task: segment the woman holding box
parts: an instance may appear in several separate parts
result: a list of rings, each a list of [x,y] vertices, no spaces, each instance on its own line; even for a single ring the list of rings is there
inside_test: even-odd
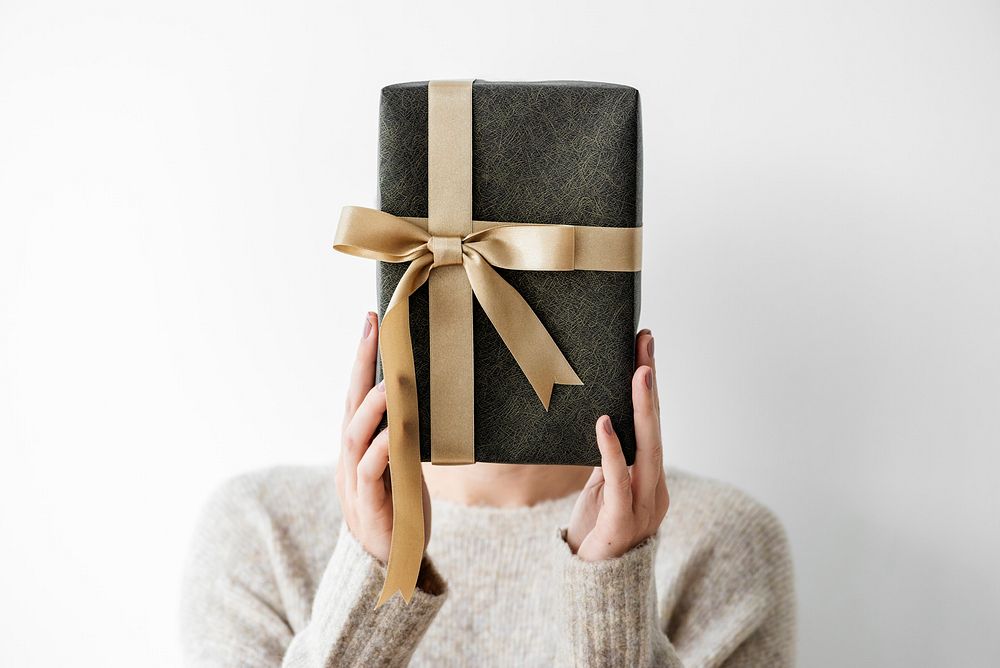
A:
[[[786,666],[794,663],[794,591],[789,549],[782,526],[769,510],[733,487],[663,467],[653,336],[647,329],[638,333],[632,392],[637,451],[634,465],[627,467],[611,420],[604,415],[595,426],[603,463],[597,468],[485,464],[451,467],[424,465],[424,515],[429,546],[411,602],[396,597],[376,609],[374,604],[385,577],[392,525],[387,431],[376,432],[386,408],[384,387],[374,384],[379,327],[375,313],[368,313],[352,376],[337,468],[280,468],[236,478],[219,490],[203,513],[185,579],[182,610],[183,643],[189,666],[309,667],[391,665]]]

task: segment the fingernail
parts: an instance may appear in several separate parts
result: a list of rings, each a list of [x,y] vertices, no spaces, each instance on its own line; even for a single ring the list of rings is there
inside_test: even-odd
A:
[[[639,331],[637,335],[641,336],[645,334],[651,334],[651,330],[647,328],[644,328]]]
[[[652,369],[647,369],[645,373],[645,383],[648,389],[652,388]]]
[[[651,359],[654,355],[654,339],[651,335],[647,347],[648,354]]]
[[[609,416],[605,416],[602,418],[603,422],[603,428],[607,434],[612,435],[614,432],[611,420]]]
[[[378,391],[380,392],[384,392],[385,390],[385,383],[384,378],[377,386]]]
[[[372,318],[374,314],[373,312],[368,312],[366,315],[362,338],[365,339],[369,336],[372,330]]]

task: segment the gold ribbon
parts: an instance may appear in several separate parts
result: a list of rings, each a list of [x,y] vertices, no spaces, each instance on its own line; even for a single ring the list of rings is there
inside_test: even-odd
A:
[[[534,271],[639,271],[641,264],[641,229],[481,221],[471,219],[471,81],[429,83],[429,218],[398,217],[372,208],[343,207],[333,248],[346,254],[387,262],[411,262],[394,291],[381,321],[379,344],[386,386],[393,507],[393,527],[387,574],[376,609],[399,591],[408,603],[415,588],[425,543],[422,501],[417,388],[409,324],[409,297],[426,282],[430,283],[431,406],[432,462],[436,464],[474,463],[472,298],[474,294],[547,411],[554,384],[578,385],[583,384],[525,299],[492,268]],[[468,143],[456,136],[455,129],[469,137]]]

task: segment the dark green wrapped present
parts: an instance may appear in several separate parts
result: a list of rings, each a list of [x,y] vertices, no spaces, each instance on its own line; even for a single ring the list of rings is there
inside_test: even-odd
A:
[[[475,461],[502,463],[598,465],[600,461],[594,422],[604,413],[611,417],[629,464],[635,452],[630,384],[634,369],[634,340],[640,309],[640,273],[636,271],[524,271],[495,269],[525,299],[584,384],[554,386],[547,411],[478,301],[473,299]],[[472,87],[472,218],[478,221],[502,221],[612,228],[641,227],[641,120],[639,91],[624,85],[573,81],[511,82],[474,81]],[[378,175],[379,209],[398,217],[428,218],[428,81],[389,85],[381,90]],[[428,291],[426,284],[410,296],[410,328],[419,406],[420,457],[432,461]],[[384,314],[396,285],[410,263],[377,262],[377,289],[380,315]]]

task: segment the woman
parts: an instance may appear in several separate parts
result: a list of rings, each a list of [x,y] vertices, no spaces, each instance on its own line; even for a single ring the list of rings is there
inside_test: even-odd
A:
[[[595,426],[603,464],[596,468],[478,464],[458,467],[424,465],[425,516],[434,518],[433,534],[413,598],[407,606],[399,596],[374,610],[384,576],[392,526],[391,495],[387,487],[388,439],[385,431],[373,436],[386,408],[384,388],[374,385],[378,330],[377,317],[369,312],[351,378],[338,467],[329,469],[276,469],[237,478],[219,490],[207,507],[197,533],[183,589],[182,636],[189,666],[322,666],[417,665],[784,666],[794,662],[794,599],[789,551],[782,527],[767,509],[732,487],[663,468],[652,333],[643,329],[636,338],[637,367],[632,386],[637,452],[634,466],[626,466],[611,420],[604,415]]]

